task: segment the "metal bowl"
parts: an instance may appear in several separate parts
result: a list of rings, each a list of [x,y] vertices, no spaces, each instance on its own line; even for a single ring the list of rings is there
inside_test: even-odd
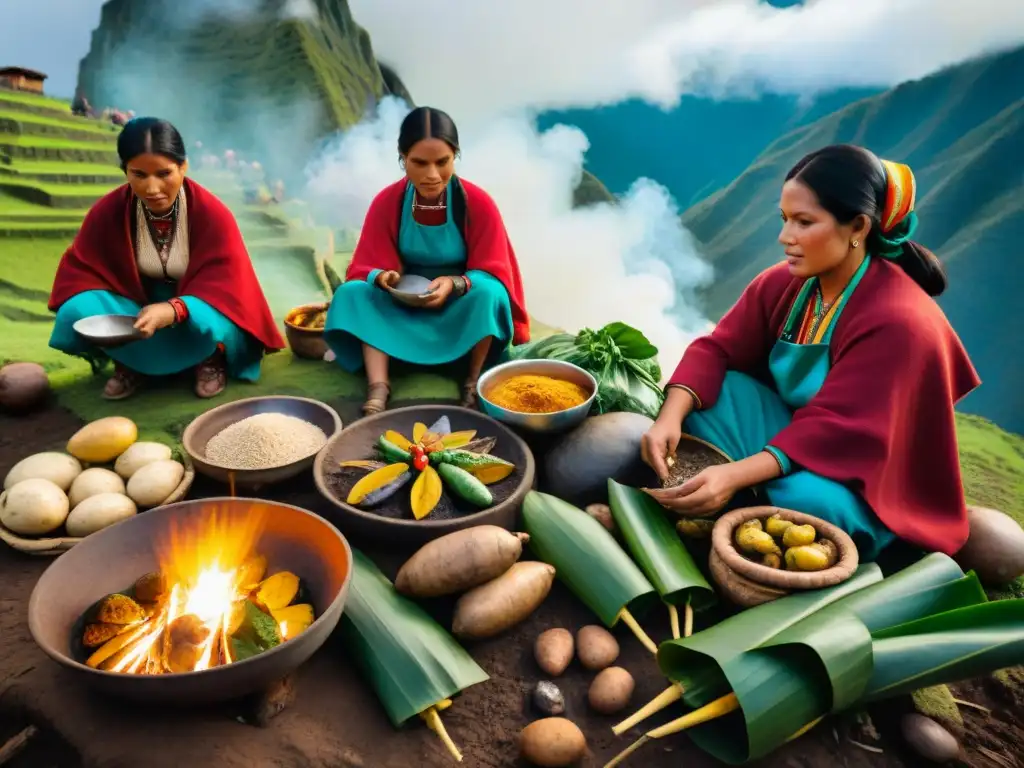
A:
[[[481,376],[477,386],[478,398],[484,412],[497,420],[523,430],[538,433],[555,433],[569,430],[579,425],[588,416],[597,392],[597,381],[589,372],[574,364],[562,361],[530,359],[506,362],[491,369]],[[487,399],[487,394],[493,387],[510,378],[518,375],[539,375],[573,382],[590,392],[590,397],[583,403],[567,410],[543,414],[523,413],[509,410],[495,404]]]
[[[336,528],[313,513],[290,505],[247,498],[213,498],[182,502],[148,511],[95,533],[54,561],[36,583],[29,601],[29,630],[42,650],[86,684],[111,695],[152,703],[203,704],[229,700],[261,690],[300,666],[326,641],[341,617],[352,573],[352,553],[348,542]],[[72,637],[85,611],[105,595],[125,589],[142,575],[158,570],[157,554],[148,544],[157,539],[173,519],[183,521],[202,517],[214,505],[233,514],[244,514],[257,504],[271,507],[258,548],[274,570],[287,569],[298,575],[308,587],[317,619],[304,633],[250,659],[202,671],[152,676],[116,673],[91,668],[73,658]]]
[[[313,470],[315,483],[320,493],[331,505],[324,513],[344,532],[393,547],[412,548],[457,530],[484,524],[497,525],[510,530],[514,528],[524,496],[534,486],[536,472],[533,454],[524,441],[508,428],[477,411],[454,406],[424,405],[386,411],[361,419],[342,431],[329,442],[316,458]],[[391,429],[408,435],[414,422],[430,424],[443,415],[448,415],[454,431],[476,429],[479,437],[497,437],[497,442],[491,453],[512,463],[522,470],[520,481],[514,491],[503,501],[479,512],[441,520],[415,520],[390,518],[348,504],[334,494],[327,483],[327,474],[341,461],[367,458],[374,454],[376,442],[385,431]]]
[[[80,319],[74,323],[73,328],[78,334],[96,346],[103,348],[111,348],[144,338],[142,334],[133,327],[138,317],[127,315],[98,315]]]
[[[424,277],[416,275],[403,275],[395,286],[387,288],[388,291],[397,302],[413,307],[421,307],[429,297],[428,289],[432,281]]]
[[[217,481],[249,489],[253,489],[290,479],[312,466],[316,453],[282,466],[258,470],[234,469],[213,463],[206,459],[205,450],[210,439],[227,427],[248,417],[263,413],[279,413],[293,416],[314,424],[324,431],[329,440],[343,429],[341,419],[334,409],[317,400],[287,396],[266,396],[233,401],[207,411],[194,419],[185,430],[182,437],[182,447],[191,458],[198,472]]]

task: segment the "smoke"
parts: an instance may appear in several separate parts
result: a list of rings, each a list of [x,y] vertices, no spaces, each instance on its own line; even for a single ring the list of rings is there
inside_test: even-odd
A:
[[[501,211],[522,270],[529,313],[541,322],[571,331],[622,321],[641,329],[659,349],[662,366],[671,370],[688,342],[707,329],[707,322],[696,309],[695,290],[711,282],[711,268],[700,259],[667,190],[649,180],[638,180],[618,205],[603,204],[581,209],[572,208],[573,191],[581,177],[588,140],[574,127],[558,126],[539,134],[526,114],[484,121],[462,129],[463,145],[457,172],[490,192]],[[337,227],[359,228],[373,195],[400,177],[396,146],[399,125],[409,108],[397,99],[382,101],[377,115],[338,137],[309,166],[305,196],[315,207],[317,216]]]
[[[596,5],[589,0],[526,0],[468,3],[463,0],[433,0],[429,12],[443,34],[415,34],[394,19],[423,18],[424,6],[417,0],[349,0],[357,20],[371,32],[377,55],[395,67],[419,102],[439,105],[459,116],[484,115],[522,108],[586,108],[638,97],[671,108],[685,92],[708,96],[749,95],[760,92],[807,95],[842,86],[888,87],[992,51],[1006,49],[1024,42],[1024,3],[1019,0],[849,0],[813,0],[787,8],[777,8],[757,0],[640,0]]]

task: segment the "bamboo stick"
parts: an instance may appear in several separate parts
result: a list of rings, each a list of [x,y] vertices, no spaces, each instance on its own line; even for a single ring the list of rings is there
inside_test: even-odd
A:
[[[6,764],[17,756],[27,747],[29,742],[37,735],[38,731],[36,726],[30,725],[4,743],[0,748],[0,765]]]
[[[648,732],[605,765],[604,768],[614,768],[648,741],[679,733],[690,728],[724,716],[738,709],[740,704],[734,694],[728,694],[686,715]]]
[[[446,730],[438,712],[436,706],[432,706],[420,714],[430,730],[437,734],[455,760],[460,763],[463,758],[461,753],[450,737]]]
[[[623,607],[619,613],[618,618],[626,624],[642,644],[653,654],[657,654],[657,646],[641,627],[626,607]]]
[[[822,721],[825,716],[821,716],[807,724],[801,728],[786,740],[787,743],[796,740],[812,729]]]
[[[684,637],[690,637],[693,632],[694,615],[693,608],[688,600],[685,611]]]
[[[641,722],[682,698],[683,688],[677,684],[668,688],[628,718],[613,727],[613,733],[617,736],[634,727]]]
[[[681,635],[680,628],[680,624],[678,611],[675,605],[667,603],[670,617],[671,629],[673,639],[679,639]]]

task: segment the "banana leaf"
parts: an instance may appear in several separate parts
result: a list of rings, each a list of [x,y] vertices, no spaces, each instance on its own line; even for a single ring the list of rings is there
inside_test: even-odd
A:
[[[359,551],[353,550],[354,562],[349,594],[339,626],[340,636],[350,656],[374,690],[395,727],[441,701],[473,685],[488,680],[489,676],[455,640],[452,636],[415,603],[400,595],[373,562]]]
[[[630,554],[664,600],[672,605],[685,605],[688,601],[695,610],[701,610],[717,602],[716,594],[696,564],[660,505],[641,491],[609,479],[608,484],[610,510]]]
[[[659,601],[655,589],[610,533],[596,520],[581,510],[551,495],[530,491],[524,499],[522,514],[525,528],[530,537],[529,546],[539,559],[554,566],[559,579],[610,628],[617,623],[624,608],[635,616],[642,616]]]
[[[1005,600],[978,604],[930,616],[891,628],[876,634],[873,641],[874,669],[863,696],[867,700],[887,698],[934,685],[950,683],[986,674],[998,669],[1019,664],[1024,657],[1024,600]]]
[[[985,599],[974,576],[966,577],[950,558],[936,553],[884,581],[876,565],[862,565],[850,580],[830,589],[791,595],[742,613],[692,637],[665,642],[658,653],[661,668],[671,680],[683,683],[685,703],[696,709],[732,692],[736,697],[740,709],[724,717],[693,729],[690,733],[696,744],[723,762],[736,765],[768,754],[807,724],[828,713],[846,709],[864,697],[875,670],[871,629],[882,631],[925,616],[933,610],[959,609]]]

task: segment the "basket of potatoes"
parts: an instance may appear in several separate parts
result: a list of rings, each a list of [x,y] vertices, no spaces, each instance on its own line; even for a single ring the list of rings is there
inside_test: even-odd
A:
[[[760,506],[734,510],[717,519],[711,534],[712,544],[709,565],[711,574],[724,596],[737,605],[748,607],[768,602],[796,591],[834,586],[851,577],[859,564],[856,546],[848,534],[822,519],[796,511],[767,506]]]

